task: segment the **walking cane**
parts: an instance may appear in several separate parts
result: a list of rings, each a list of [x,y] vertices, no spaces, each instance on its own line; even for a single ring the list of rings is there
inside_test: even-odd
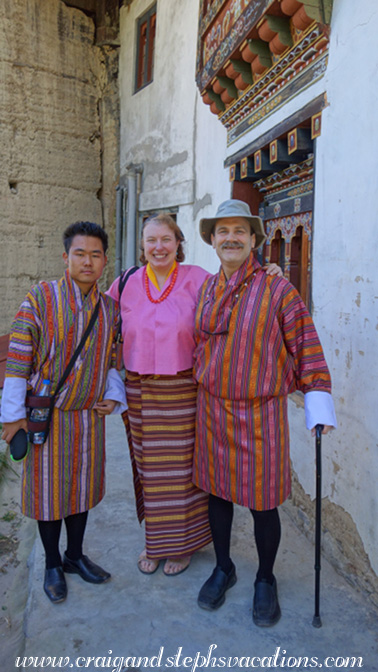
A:
[[[322,624],[319,612],[320,594],[320,574],[321,564],[320,560],[321,554],[321,436],[324,426],[317,423],[316,428],[316,507],[315,530],[315,611],[312,624],[315,628],[320,628]]]

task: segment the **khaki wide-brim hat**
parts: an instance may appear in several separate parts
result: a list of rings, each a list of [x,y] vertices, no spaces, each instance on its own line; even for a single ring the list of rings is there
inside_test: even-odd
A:
[[[220,204],[214,218],[204,218],[200,220],[200,234],[202,238],[207,244],[211,245],[211,235],[214,229],[215,224],[219,219],[240,217],[248,221],[250,224],[252,232],[256,234],[256,239],[255,248],[261,247],[266,238],[262,221],[259,216],[252,215],[248,204],[242,201],[234,199],[230,199]]]

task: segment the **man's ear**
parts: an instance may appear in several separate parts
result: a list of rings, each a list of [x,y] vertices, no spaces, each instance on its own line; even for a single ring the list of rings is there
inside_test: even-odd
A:
[[[255,249],[256,241],[256,235],[254,232],[252,235],[252,249]]]
[[[211,234],[211,243],[213,248],[215,248],[214,240],[214,236],[215,235]]]
[[[65,252],[64,251],[62,256],[66,266],[68,265],[68,254]]]

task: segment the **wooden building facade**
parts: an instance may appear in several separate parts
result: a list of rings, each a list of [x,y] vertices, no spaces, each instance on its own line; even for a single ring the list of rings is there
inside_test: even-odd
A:
[[[265,262],[273,261],[280,264],[286,277],[297,288],[307,305],[311,309],[311,253],[315,156],[316,138],[321,134],[321,114],[327,100],[323,94],[303,108],[299,109],[256,139],[250,141],[251,131],[313,82],[322,77],[327,66],[329,26],[333,1],[264,0],[258,1],[239,0],[203,0],[200,7],[196,80],[203,100],[227,130],[227,143],[229,147],[244,137],[247,144],[226,159],[225,164],[229,171],[233,197],[248,202],[253,212],[263,218],[267,239],[260,259]]]

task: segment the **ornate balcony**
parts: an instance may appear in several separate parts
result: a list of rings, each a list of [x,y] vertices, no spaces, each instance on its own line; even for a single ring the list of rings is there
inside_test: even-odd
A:
[[[327,64],[329,28],[333,0],[230,0],[202,0],[200,10],[196,80],[204,101],[225,126],[228,132],[229,145],[298,93],[323,75]]]

